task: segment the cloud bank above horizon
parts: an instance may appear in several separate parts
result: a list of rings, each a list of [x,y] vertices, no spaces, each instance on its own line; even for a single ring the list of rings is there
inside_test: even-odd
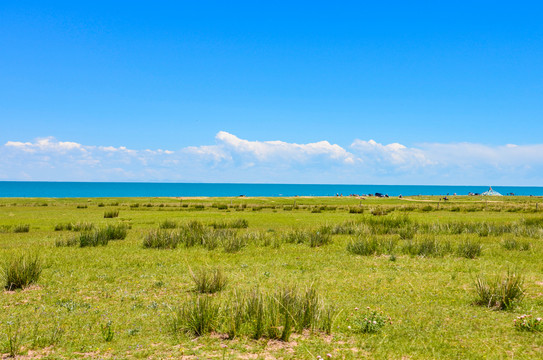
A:
[[[398,143],[382,144],[375,141],[355,139],[347,148],[324,140],[312,143],[300,144],[281,141],[254,141],[242,139],[223,130],[216,134],[214,144],[188,147],[176,150],[129,149],[124,147],[85,145],[69,141],[60,141],[52,137],[36,139],[31,142],[9,141],[0,147],[0,180],[85,181],[155,181],[180,182],[303,183],[459,185],[465,184],[482,185],[540,185],[543,177],[543,144],[490,146],[472,143],[425,143],[410,147]]]

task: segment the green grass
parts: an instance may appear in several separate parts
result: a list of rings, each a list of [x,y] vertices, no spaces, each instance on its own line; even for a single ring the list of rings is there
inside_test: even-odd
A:
[[[333,358],[360,359],[508,358],[527,359],[543,358],[543,339],[537,319],[543,315],[543,218],[539,198],[508,197],[486,201],[480,197],[451,197],[446,204],[433,197],[412,197],[403,199],[311,198],[232,198],[188,199],[158,198],[42,199],[0,199],[0,264],[8,264],[22,254],[39,254],[39,278],[16,290],[4,290],[0,298],[0,351],[5,355],[52,358],[262,358],[313,359],[331,354]],[[197,280],[211,285],[217,268],[227,283],[215,292],[197,290]],[[117,219],[104,218],[104,210],[120,210]],[[13,232],[19,224],[28,225],[29,232]],[[102,246],[81,246],[81,237],[88,243]],[[518,269],[514,276],[507,276],[507,269]]]
[[[2,268],[4,284],[4,289],[11,290],[23,289],[37,282],[43,270],[43,265],[41,260],[37,255],[24,254],[20,255],[15,255],[4,263]]]

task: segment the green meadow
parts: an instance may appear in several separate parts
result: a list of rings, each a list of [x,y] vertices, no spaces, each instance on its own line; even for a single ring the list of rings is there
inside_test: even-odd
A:
[[[0,296],[0,351],[4,357],[63,359],[81,358],[286,359],[543,359],[543,289],[543,201],[536,197],[483,198],[458,196],[445,201],[437,197],[389,198],[385,199],[344,197],[286,198],[155,198],[0,199],[0,278],[3,290]]]

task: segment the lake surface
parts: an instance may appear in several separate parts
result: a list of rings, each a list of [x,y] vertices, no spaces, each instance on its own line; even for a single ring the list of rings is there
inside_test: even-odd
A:
[[[147,197],[202,196],[217,197],[238,196],[242,195],[271,197],[286,196],[332,196],[339,194],[346,196],[352,194],[373,194],[377,192],[392,196],[405,195],[445,195],[449,194],[466,195],[470,193],[481,193],[488,190],[488,186],[449,186],[407,185],[337,185],[291,184],[232,184],[210,183],[147,183],[97,182],[36,182],[2,181],[0,185],[0,197],[50,197],[54,198],[75,197]],[[492,188],[504,195],[506,194],[543,196],[543,187],[535,187],[497,186]]]

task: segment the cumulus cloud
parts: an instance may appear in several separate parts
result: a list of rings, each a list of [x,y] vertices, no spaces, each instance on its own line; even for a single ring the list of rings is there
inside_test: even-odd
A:
[[[426,143],[411,147],[398,143],[382,144],[372,140],[355,139],[348,148],[325,141],[301,144],[281,141],[258,141],[242,139],[227,132],[221,131],[215,135],[215,143],[178,149],[132,149],[102,145],[86,145],[68,141],[60,141],[51,137],[38,139],[31,142],[9,141],[0,147],[0,179],[9,180],[131,181],[241,182],[311,183],[438,184],[466,184],[527,185],[540,184],[543,178],[543,144],[529,145],[519,145],[509,144],[498,146],[468,143]]]
[[[380,144],[373,140],[365,141],[357,139],[351,144],[351,148],[355,150],[365,163],[375,163],[390,164],[394,166],[399,166],[403,168],[407,166],[421,166],[430,165],[431,162],[422,150],[415,148],[410,148],[398,143],[393,143],[386,145]]]
[[[303,144],[289,143],[281,141],[252,141],[241,139],[234,135],[224,131],[220,131],[216,136],[217,145],[194,147],[187,148],[187,151],[212,158],[216,161],[227,160],[231,161],[236,157],[240,157],[246,161],[267,162],[275,162],[279,161],[304,163],[316,159],[338,161],[346,163],[354,163],[354,156],[343,148],[336,144],[331,144],[327,141],[322,141],[314,143]]]

